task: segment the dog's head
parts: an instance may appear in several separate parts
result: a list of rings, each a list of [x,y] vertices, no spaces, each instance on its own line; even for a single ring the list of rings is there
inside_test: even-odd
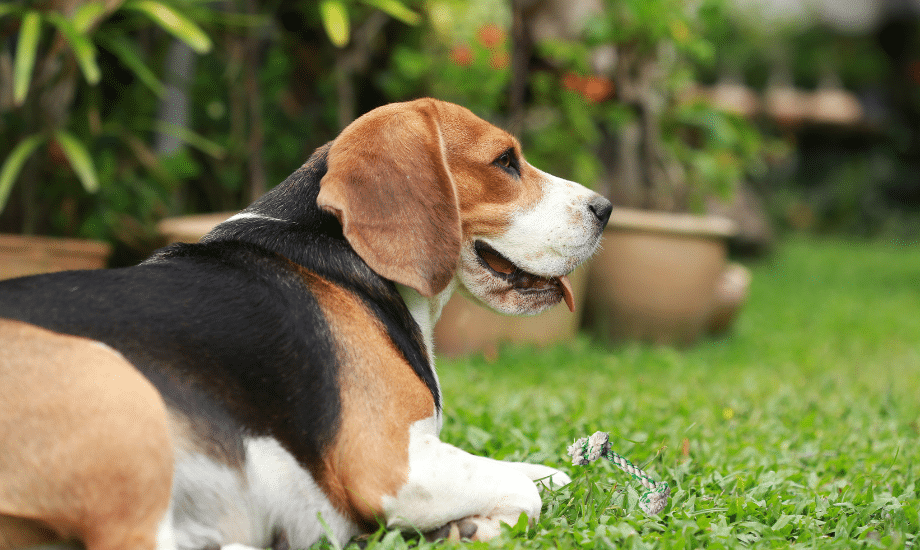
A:
[[[445,289],[455,277],[475,297],[493,308],[511,314],[534,314],[565,299],[571,308],[571,291],[566,275],[596,251],[611,209],[608,201],[578,184],[544,173],[525,162],[517,139],[459,106],[431,99],[388,105],[368,112],[346,128],[333,142],[328,155],[328,171],[321,181],[317,204],[337,217],[351,246],[371,268],[380,275],[431,297]]]

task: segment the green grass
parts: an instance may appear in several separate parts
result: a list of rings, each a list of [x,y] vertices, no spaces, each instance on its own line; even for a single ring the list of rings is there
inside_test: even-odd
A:
[[[495,548],[826,548],[920,548],[920,492],[916,480],[920,466],[920,246],[791,239],[771,257],[754,265],[750,298],[730,336],[683,351],[634,345],[608,350],[584,338],[545,350],[505,346],[495,361],[478,358],[438,361],[447,415],[442,439],[471,452],[503,459],[532,461],[561,467],[575,478],[572,485],[544,497],[544,511],[536,526],[511,528],[497,540],[467,546]],[[637,506],[639,486],[606,461],[579,468],[568,464],[566,445],[597,430],[610,432],[612,448],[672,487],[672,501],[659,517],[647,517]],[[410,537],[382,531],[372,538],[369,549],[398,548],[419,544]]]

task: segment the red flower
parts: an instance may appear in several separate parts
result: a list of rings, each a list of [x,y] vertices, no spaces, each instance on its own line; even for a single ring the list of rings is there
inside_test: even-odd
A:
[[[599,103],[611,97],[614,91],[614,85],[612,81],[605,77],[595,75],[585,76],[572,72],[565,74],[562,79],[562,83],[564,88],[582,95],[589,103]]]
[[[564,87],[569,90],[575,92],[580,92],[582,88],[583,77],[576,73],[570,72],[565,74],[562,80]]]
[[[452,62],[461,67],[469,67],[473,62],[474,58],[472,50],[469,46],[463,45],[453,47],[450,53],[450,55]]]
[[[500,27],[494,23],[490,23],[483,26],[479,29],[476,36],[480,43],[487,48],[492,49],[503,43],[506,37],[505,31]]]
[[[607,99],[613,95],[614,85],[612,81],[604,77],[593,75],[583,80],[583,87],[581,93],[590,103],[598,103]]]

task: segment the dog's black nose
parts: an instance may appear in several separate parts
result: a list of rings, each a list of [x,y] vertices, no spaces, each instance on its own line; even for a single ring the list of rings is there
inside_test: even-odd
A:
[[[602,196],[598,195],[591,200],[588,205],[589,208],[600,223],[602,228],[606,226],[607,224],[613,208],[611,202]]]

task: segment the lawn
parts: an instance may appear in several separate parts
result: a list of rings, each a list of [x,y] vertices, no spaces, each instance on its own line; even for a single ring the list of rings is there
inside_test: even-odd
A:
[[[917,548],[920,544],[920,490],[916,481],[920,465],[920,245],[795,239],[784,242],[773,256],[754,264],[751,296],[731,335],[682,351],[633,345],[608,350],[584,338],[548,349],[505,347],[493,362],[480,357],[438,361],[447,414],[443,439],[474,453],[512,460],[527,460],[561,467],[575,478],[572,485],[544,497],[544,512],[536,525],[511,528],[496,541],[467,545],[502,548],[809,548]],[[610,432],[612,448],[673,487],[671,502],[659,516],[647,517],[637,506],[639,485],[607,462],[571,467],[565,454],[567,445],[598,430]],[[371,538],[369,549],[415,546],[413,538],[382,531]]]

